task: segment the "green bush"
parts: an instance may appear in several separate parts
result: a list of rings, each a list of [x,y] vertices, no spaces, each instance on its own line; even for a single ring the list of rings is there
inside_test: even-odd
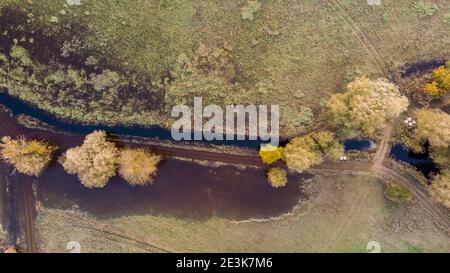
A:
[[[403,186],[396,183],[390,182],[389,182],[387,186],[386,192],[386,196],[392,201],[396,203],[406,203],[410,201],[412,199],[412,195],[411,191],[407,188]]]

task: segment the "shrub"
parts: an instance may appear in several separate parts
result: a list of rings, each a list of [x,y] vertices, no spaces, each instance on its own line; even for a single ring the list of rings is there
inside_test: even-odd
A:
[[[131,185],[144,185],[151,184],[152,180],[155,175],[157,171],[157,167],[162,158],[161,156],[146,150],[142,149],[130,149],[128,148],[121,151],[119,161],[119,174]]]
[[[296,126],[301,126],[305,125],[310,124],[314,117],[314,114],[311,108],[307,106],[301,106],[299,114],[296,120]]]
[[[284,170],[276,167],[273,167],[269,169],[267,173],[268,180],[271,186],[276,188],[280,187],[284,187],[287,183],[287,171]]]
[[[1,156],[6,162],[14,167],[16,171],[32,176],[39,176],[48,165],[52,158],[52,154],[56,148],[49,145],[46,142],[37,140],[26,140],[23,136],[17,139],[13,139],[9,137],[3,137],[0,144]]]
[[[15,60],[21,65],[24,66],[31,66],[33,63],[29,52],[24,48],[20,46],[14,45],[11,49],[10,56]]]
[[[424,86],[424,90],[426,94],[431,96],[436,97],[434,98],[440,97],[441,92],[436,81],[431,82],[433,83],[426,83]]]
[[[262,160],[265,164],[271,164],[283,158],[284,147],[275,147],[269,144],[268,145],[262,146],[259,151],[259,155]]]
[[[431,196],[432,196],[438,201],[445,205],[446,207],[450,208],[450,170],[446,169],[448,170],[443,170],[440,174],[436,175],[429,189]]]
[[[114,144],[106,140],[106,133],[102,131],[96,131],[86,136],[84,143],[80,146],[75,148],[69,149],[61,159],[61,163],[66,171],[71,174],[77,174],[82,184],[89,188],[101,188],[105,186],[110,178],[116,174],[116,165],[118,157],[118,151]]]
[[[411,191],[407,188],[403,186],[396,183],[390,182],[389,182],[387,186],[386,192],[386,196],[392,201],[396,203],[404,203],[408,202],[412,199],[412,195]]]

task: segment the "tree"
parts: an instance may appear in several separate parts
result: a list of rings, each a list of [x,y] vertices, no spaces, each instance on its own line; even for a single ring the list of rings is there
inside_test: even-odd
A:
[[[334,134],[328,131],[318,131],[302,137],[297,137],[291,140],[286,146],[283,158],[289,168],[300,173],[309,168],[322,162],[324,158],[336,160],[343,155],[343,146],[334,139]]]
[[[409,104],[408,100],[405,96],[401,95],[398,87],[394,84],[390,83],[385,79],[379,79],[374,81],[366,78],[357,78],[347,86],[347,90],[345,93],[332,95],[327,104],[329,123],[333,126],[337,127],[342,135],[346,137],[354,137],[362,133],[368,136],[372,136],[376,130],[383,126],[386,121],[397,116],[406,110]]]
[[[86,136],[84,142],[81,146],[69,149],[61,159],[61,163],[66,171],[71,174],[77,174],[82,184],[89,188],[101,188],[105,186],[110,178],[116,174],[116,165],[118,158],[118,150],[113,143],[106,141],[106,133],[102,131],[96,131]]]
[[[337,141],[335,139],[334,133],[333,133],[329,131],[319,131],[311,134],[312,139],[314,140],[317,145],[316,149],[320,150],[324,156],[328,159],[334,160],[338,160],[344,153],[344,148],[342,144],[341,144]]]
[[[259,155],[260,157],[264,163],[269,165],[283,158],[283,156],[284,148],[280,146],[279,147],[275,147],[269,144],[268,145],[262,146],[259,151]]]
[[[450,164],[450,116],[444,112],[437,109],[425,109],[427,108],[418,110],[415,114],[417,121],[416,130],[415,128],[414,135],[415,139],[420,143],[428,142],[430,146],[430,156],[434,162],[444,167],[448,167]]]
[[[276,188],[280,187],[284,187],[287,183],[287,171],[284,170],[277,167],[273,167],[269,169],[267,173],[268,180],[271,186]]]
[[[450,146],[450,116],[444,112],[436,109],[429,109],[425,108],[419,110],[415,113],[417,126],[416,124],[415,135],[417,140],[423,142],[428,141],[431,147],[440,147],[442,148]]]
[[[449,64],[448,62],[446,66],[441,66],[433,70],[433,79],[434,79],[431,83],[427,83],[424,85],[424,89],[425,93],[436,98],[441,98],[442,96],[450,91],[450,73]]]
[[[447,170],[443,170],[440,174],[436,175],[436,176],[431,185],[429,189],[430,193],[435,199],[443,204],[447,207],[450,208],[450,171],[448,168]]]
[[[1,158],[14,167],[16,171],[28,175],[38,177],[48,165],[52,158],[52,153],[57,149],[43,141],[37,140],[28,140],[23,137],[17,139],[13,139],[10,137],[2,137],[0,145],[0,152]]]
[[[144,149],[132,149],[128,148],[120,151],[119,166],[119,174],[131,185],[144,185],[151,184],[152,180],[156,173],[158,165],[162,158],[161,156],[151,152]]]

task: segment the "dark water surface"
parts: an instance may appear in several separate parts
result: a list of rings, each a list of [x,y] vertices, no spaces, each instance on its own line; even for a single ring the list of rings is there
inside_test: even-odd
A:
[[[430,157],[428,152],[422,153],[415,153],[409,150],[406,146],[399,144],[395,144],[392,148],[390,154],[393,159],[405,162],[417,168],[417,170],[421,172],[425,177],[429,178],[431,174],[439,172],[439,168],[437,166]]]
[[[9,108],[14,115],[24,114],[36,118],[49,125],[64,131],[82,134],[88,134],[95,130],[103,130],[111,134],[130,136],[134,136],[150,138],[155,138],[163,140],[173,140],[170,130],[154,125],[146,127],[136,126],[124,126],[118,125],[114,126],[96,125],[85,125],[64,121],[59,119],[53,115],[46,111],[42,110],[4,92],[0,92],[0,103]],[[262,143],[267,143],[267,141],[257,140],[244,140],[225,140],[225,136],[223,140],[216,140],[210,141],[202,140],[191,140],[194,141],[206,144],[225,145],[230,145],[258,149]],[[192,139],[194,134],[192,133]]]
[[[38,182],[38,199],[47,207],[62,208],[69,209],[75,204],[83,211],[91,213],[98,217],[118,217],[124,215],[142,215],[147,214],[166,215],[201,220],[214,216],[238,220],[252,218],[263,218],[275,216],[289,212],[301,199],[305,199],[306,195],[300,188],[301,180],[312,176],[306,174],[298,175],[289,175],[289,181],[286,187],[275,189],[270,186],[265,177],[265,169],[248,169],[243,171],[231,166],[213,168],[201,166],[193,163],[175,160],[165,160],[159,169],[153,185],[141,187],[131,187],[119,177],[112,178],[107,186],[101,189],[87,189],[78,180],[76,176],[67,174],[59,164],[53,164]]]
[[[343,143],[345,151],[356,150],[362,151],[363,150],[374,149],[375,147],[375,143],[370,139],[360,139],[357,138],[353,139],[345,140]]]
[[[403,77],[407,77],[417,73],[423,72],[428,70],[433,69],[442,65],[445,65],[446,61],[444,60],[428,60],[430,61],[425,61],[416,63],[409,65],[407,65],[405,69],[401,75]]]

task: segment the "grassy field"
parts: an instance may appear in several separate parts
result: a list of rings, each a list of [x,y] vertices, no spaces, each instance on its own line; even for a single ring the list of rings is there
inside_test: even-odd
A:
[[[67,6],[63,0],[23,1],[1,0],[0,7],[18,7],[24,11],[33,26],[41,26],[50,40],[66,41],[73,53],[86,57],[91,55],[107,59],[108,67],[121,71],[131,71],[141,78],[151,79],[151,87],[154,92],[148,95],[153,105],[146,111],[133,113],[130,109],[147,109],[132,101],[129,108],[116,110],[116,119],[110,114],[111,110],[100,101],[97,116],[78,120],[84,122],[100,121],[110,123],[131,123],[168,125],[171,106],[178,103],[190,103],[195,95],[203,96],[204,102],[222,105],[230,103],[279,104],[281,108],[281,131],[286,136],[304,133],[322,121],[323,107],[329,96],[342,90],[343,86],[355,77],[363,75],[371,77],[390,76],[407,63],[433,59],[444,59],[449,57],[450,39],[450,25],[447,19],[450,12],[450,5],[444,0],[423,2],[436,3],[437,9],[430,15],[416,7],[417,1],[405,1],[383,0],[381,6],[370,6],[364,1],[357,0],[337,1],[333,0],[325,1],[181,1],[152,0],[144,1],[81,1],[82,6]],[[69,114],[66,109],[56,109],[54,101],[49,97],[46,104],[40,103],[44,108],[70,118],[77,118]],[[32,92],[22,98],[36,102],[43,100],[41,96]],[[26,47],[30,46],[27,37],[17,37],[18,43]],[[83,105],[80,101],[70,101],[68,108]],[[128,94],[122,94],[128,99],[135,95],[131,89]],[[83,33],[74,31],[83,28]]]
[[[68,252],[66,246],[69,241],[79,241],[82,252],[133,252],[152,251],[157,252],[172,251],[197,252],[370,252],[366,248],[369,241],[379,242],[382,252],[448,252],[450,248],[450,240],[446,232],[439,229],[439,225],[415,199],[406,204],[395,204],[385,197],[383,184],[373,177],[344,175],[316,177],[306,185],[311,196],[309,201],[296,207],[292,213],[283,215],[276,219],[252,219],[236,222],[216,217],[203,221],[175,218],[168,215],[148,215],[101,219],[85,213],[76,208],[66,211],[39,206],[36,225],[40,250],[47,252]]]

